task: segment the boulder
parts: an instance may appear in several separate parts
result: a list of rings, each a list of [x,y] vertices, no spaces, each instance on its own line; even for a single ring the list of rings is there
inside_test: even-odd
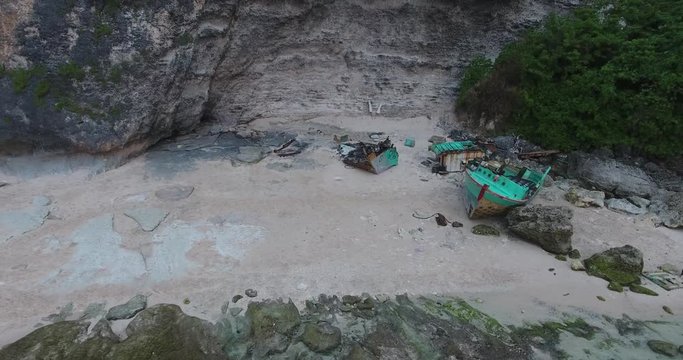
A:
[[[658,223],[670,228],[683,228],[683,192],[665,192],[655,196],[653,199],[649,209],[653,213],[657,215],[658,219]]]
[[[643,257],[641,251],[629,245],[626,245],[622,247],[612,248],[601,253],[595,254],[583,262],[589,275],[603,278],[611,282],[626,286],[639,283],[641,274],[643,267]]]
[[[553,206],[533,205],[535,206],[520,207],[513,209],[506,217],[510,230],[517,235],[524,239],[535,243],[541,246],[546,251],[557,254],[567,254],[572,250],[571,239],[573,232],[573,228],[571,221],[573,214],[572,210],[565,207],[557,206]]]
[[[651,340],[647,342],[648,347],[654,352],[660,354],[670,357],[676,357],[678,350],[674,344],[665,341],[655,340]]]
[[[340,329],[329,324],[329,323],[324,322],[317,324],[307,324],[302,335],[302,341],[311,351],[322,353],[330,351],[338,347],[341,343],[341,331]]]
[[[630,215],[640,215],[644,214],[648,211],[637,206],[625,199],[619,199],[613,198],[605,201],[606,206],[611,210],[622,213]]]
[[[108,320],[116,320],[129,319],[134,317],[138,313],[146,308],[147,304],[147,300],[146,296],[138,294],[132,298],[126,303],[112,307],[107,313],[105,318]]]
[[[587,207],[603,207],[605,200],[605,196],[604,192],[600,191],[593,191],[580,188],[571,188],[565,195],[565,199],[574,205],[578,207],[586,208]]]
[[[569,163],[568,172],[570,176],[579,180],[587,187],[592,187],[624,197],[630,196],[649,197],[654,193],[657,187],[653,179],[643,170],[634,166],[625,164],[614,159],[579,153],[571,153],[568,160]]]
[[[572,259],[570,264],[571,270],[578,271],[585,271],[585,267],[583,263],[580,259]]]

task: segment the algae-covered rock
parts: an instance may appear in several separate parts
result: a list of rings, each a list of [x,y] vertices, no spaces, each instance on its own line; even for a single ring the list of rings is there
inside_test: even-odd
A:
[[[676,357],[678,350],[675,345],[665,341],[655,340],[651,340],[647,342],[648,347],[654,352],[660,354],[670,357]]]
[[[178,305],[160,304],[149,308],[139,313],[126,329],[127,339],[113,347],[107,359],[117,360],[130,359],[182,359],[186,360],[215,359],[225,359],[220,344],[212,323],[184,314]]]
[[[251,325],[251,334],[254,340],[255,344],[254,352],[256,356],[265,356],[284,352],[290,344],[290,339],[295,330],[301,324],[300,314],[297,308],[291,300],[287,303],[282,302],[282,300],[267,300],[262,302],[254,302],[249,304],[246,312],[246,316]]]
[[[640,277],[643,267],[643,260],[642,253],[637,249],[629,245],[621,247],[613,248],[592,256],[584,261],[587,273],[590,275],[598,277],[626,286],[640,282]]]
[[[21,339],[0,350],[0,360],[7,360],[52,359],[65,359],[65,355],[73,352],[75,340],[81,335],[86,333],[89,325],[89,322],[65,321],[49,325],[38,329]]]
[[[471,232],[476,235],[489,236],[499,236],[500,234],[499,230],[498,230],[494,227],[488,225],[482,224],[477,224],[479,225],[475,225],[472,229]]]
[[[623,292],[623,287],[620,283],[616,282],[610,282],[608,285],[608,289],[619,293]]]
[[[564,255],[556,255],[555,258],[560,261],[567,261],[567,257]]]
[[[572,249],[571,238],[573,234],[573,228],[571,221],[573,214],[572,210],[564,207],[556,206],[551,206],[533,205],[535,206],[520,207],[513,209],[506,217],[510,230],[517,235],[524,239],[535,243],[541,246],[546,251],[557,254],[568,254]]]
[[[658,293],[641,285],[633,284],[632,283],[629,288],[631,292],[647,295],[654,296],[658,296]]]
[[[118,305],[113,307],[107,312],[106,317],[107,320],[116,320],[129,319],[134,317],[138,313],[146,308],[147,304],[147,300],[146,296],[138,294],[132,298],[124,304]]]
[[[310,350],[321,353],[327,352],[336,348],[341,344],[341,331],[340,329],[325,322],[317,324],[306,324],[301,340]]]

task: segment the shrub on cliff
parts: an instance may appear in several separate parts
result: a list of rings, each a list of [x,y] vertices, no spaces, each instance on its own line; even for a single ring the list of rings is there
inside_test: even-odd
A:
[[[457,109],[475,124],[494,122],[496,130],[512,130],[547,147],[563,149],[627,146],[652,156],[673,156],[683,154],[680,141],[683,137],[683,26],[683,0],[613,0],[599,1],[577,9],[568,17],[551,16],[542,27],[529,32],[519,41],[504,49],[489,74],[474,85],[462,86]],[[481,63],[473,62],[473,69],[481,68]]]

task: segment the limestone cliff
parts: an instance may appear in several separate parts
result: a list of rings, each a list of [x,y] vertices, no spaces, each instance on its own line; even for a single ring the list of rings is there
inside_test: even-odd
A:
[[[564,9],[572,1],[492,0],[433,1],[301,0],[278,1],[252,0],[22,0],[0,3],[0,144],[27,144],[31,147],[56,147],[93,152],[105,152],[133,145],[144,147],[172,134],[188,131],[205,119],[231,125],[263,117],[294,119],[330,114],[367,114],[369,106],[387,116],[425,115],[450,120],[460,73],[471,57],[480,54],[493,55],[520,31],[536,23],[552,11]]]

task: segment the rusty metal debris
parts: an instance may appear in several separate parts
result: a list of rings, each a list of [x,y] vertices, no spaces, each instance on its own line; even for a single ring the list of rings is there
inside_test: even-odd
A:
[[[378,174],[398,164],[398,152],[387,136],[386,140],[376,144],[360,142],[354,143],[345,143],[340,145],[339,151],[342,156],[342,160],[345,164],[368,171],[373,173]]]

